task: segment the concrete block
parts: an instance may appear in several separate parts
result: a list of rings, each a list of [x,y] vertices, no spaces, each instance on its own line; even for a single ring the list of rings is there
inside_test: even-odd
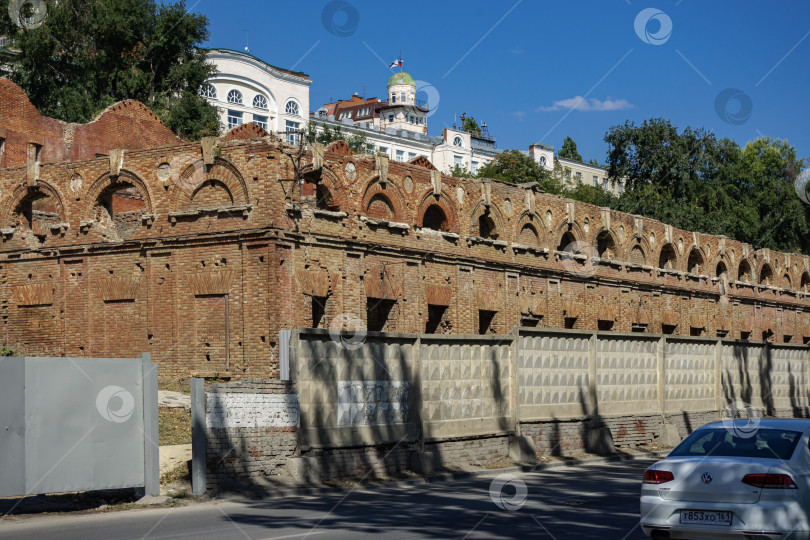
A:
[[[682,437],[680,435],[676,426],[668,423],[663,423],[661,430],[661,435],[658,442],[663,446],[668,447],[675,447],[682,441]]]
[[[511,436],[509,442],[509,456],[512,460],[523,463],[528,463],[535,464],[538,460],[533,441],[530,437],[520,436]]]
[[[314,457],[294,457],[287,460],[287,466],[290,473],[298,482],[307,483],[315,484],[322,483],[323,479],[322,471],[319,460]]]

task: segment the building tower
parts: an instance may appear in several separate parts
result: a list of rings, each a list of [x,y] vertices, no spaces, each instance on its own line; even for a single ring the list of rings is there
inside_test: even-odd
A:
[[[393,75],[388,82],[388,102],[380,108],[381,125],[382,129],[392,129],[427,134],[426,116],[429,110],[429,104],[416,99],[416,85],[411,75],[405,72],[400,72]]]

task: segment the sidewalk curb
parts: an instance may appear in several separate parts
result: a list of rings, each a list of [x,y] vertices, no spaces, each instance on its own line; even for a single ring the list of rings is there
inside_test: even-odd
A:
[[[286,488],[267,492],[258,497],[254,497],[236,492],[230,493],[226,491],[212,495],[208,500],[213,501],[227,501],[252,500],[270,498],[302,497],[348,492],[359,490],[374,490],[395,487],[405,487],[460,480],[466,480],[503,474],[513,474],[537,472],[562,468],[612,463],[617,463],[647,459],[662,459],[670,450],[658,452],[650,452],[635,454],[623,454],[582,459],[574,458],[565,461],[546,463],[540,463],[533,465],[520,465],[502,468],[460,472],[440,472],[417,478],[387,482],[360,484],[353,486],[305,486]]]

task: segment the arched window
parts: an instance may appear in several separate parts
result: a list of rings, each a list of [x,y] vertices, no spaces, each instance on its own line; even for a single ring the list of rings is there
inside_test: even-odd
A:
[[[288,100],[285,106],[285,113],[289,115],[296,116],[300,116],[300,109],[299,104],[292,100]]]
[[[696,249],[692,249],[689,256],[687,263],[687,268],[688,272],[698,274],[703,274],[703,266],[704,262],[701,253]]]
[[[806,272],[804,272],[801,277],[800,288],[801,291],[806,292],[810,292],[810,275]]]
[[[546,156],[540,156],[539,160],[539,164],[542,166],[546,166],[547,162],[547,160]]]
[[[759,284],[768,286],[773,284],[773,272],[770,266],[766,264],[762,268],[760,276]]]
[[[671,244],[667,244],[667,245],[663,247],[661,253],[659,257],[659,262],[658,267],[662,269],[674,270],[677,264],[677,260],[673,246]]]
[[[268,109],[268,103],[267,99],[264,95],[258,94],[253,98],[253,107],[256,108],[266,110]]]
[[[722,261],[717,264],[715,273],[716,277],[723,279],[723,278],[727,278],[727,267]]]
[[[463,141],[461,137],[460,136],[456,136],[453,140],[453,145],[457,147],[463,147]]]
[[[217,99],[217,94],[216,89],[213,85],[209,83],[204,83],[200,88],[198,92],[199,96],[208,99]]]
[[[243,104],[243,96],[241,92],[235,89],[228,92],[227,98],[227,102],[234,104]]]
[[[738,275],[738,281],[747,283],[751,281],[751,274],[752,276],[751,268],[749,264],[746,260],[742,260],[739,266]]]
[[[478,217],[479,234],[482,238],[497,239],[499,235],[497,229],[497,225],[489,213],[489,210]]]
[[[602,231],[597,238],[597,252],[599,257],[603,259],[614,259],[616,255],[616,248],[612,236],[606,231]]]
[[[557,247],[557,251],[571,251],[575,250],[575,245],[576,239],[571,232],[565,232],[562,236],[559,244]]]
[[[439,231],[448,231],[448,221],[445,213],[439,205],[433,204],[428,207],[423,216],[422,221],[422,227]]]

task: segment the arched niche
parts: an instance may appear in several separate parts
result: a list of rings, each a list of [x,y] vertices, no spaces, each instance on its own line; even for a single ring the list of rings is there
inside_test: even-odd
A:
[[[694,246],[690,251],[687,260],[687,272],[698,274],[705,274],[705,259],[700,249]]]
[[[753,274],[751,266],[747,259],[742,259],[738,267],[737,280],[741,282],[750,283],[753,281]]]
[[[230,162],[217,157],[213,165],[206,166],[202,160],[198,160],[184,168],[177,179],[173,206],[175,211],[180,211],[217,208],[231,206],[238,206],[250,204],[247,185],[239,171]]]
[[[676,270],[678,266],[678,263],[676,251],[674,247],[671,243],[667,243],[660,249],[658,260],[658,268],[668,270]]]
[[[406,221],[405,216],[405,206],[403,197],[396,186],[390,181],[383,184],[379,184],[379,176],[369,182],[365,190],[362,201],[362,213],[370,217],[392,221]]]
[[[762,267],[760,271],[759,279],[758,281],[760,285],[769,286],[774,285],[774,273],[772,268],[769,263],[765,263]]]
[[[619,259],[618,242],[617,242],[614,234],[609,229],[601,229],[596,235],[595,239],[596,253],[601,259],[614,260]]]
[[[122,170],[117,177],[111,177],[106,174],[97,179],[89,189],[87,195],[88,206],[85,211],[84,220],[93,224],[94,227],[102,231],[104,237],[111,240],[124,239],[137,232],[145,215],[151,215],[153,211],[152,199],[145,183],[136,175],[129,171]]]
[[[505,233],[503,216],[497,206],[493,204],[485,205],[483,201],[480,201],[472,210],[470,218],[470,228],[469,233],[474,236],[495,240],[503,237]]]
[[[53,230],[62,226],[66,220],[62,198],[57,189],[49,183],[39,180],[34,187],[23,184],[17,187],[12,193],[6,208],[3,220],[4,226],[12,226],[19,230],[24,238],[33,240],[37,243],[44,243]]]
[[[436,197],[431,190],[423,198],[417,214],[417,224],[419,227],[448,232],[458,232],[458,220],[455,208],[449,197],[443,192]]]
[[[515,230],[515,237],[517,243],[528,246],[537,247],[544,245],[546,240],[543,220],[538,216],[526,211],[517,219],[517,226]]]

